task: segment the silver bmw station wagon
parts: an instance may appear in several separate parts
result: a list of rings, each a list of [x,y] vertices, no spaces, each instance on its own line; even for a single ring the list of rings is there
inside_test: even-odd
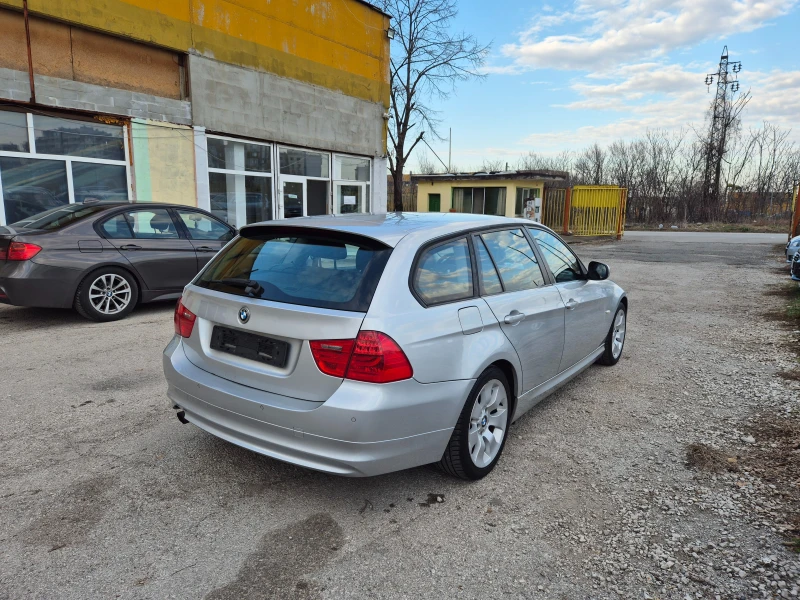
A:
[[[186,288],[175,312],[175,335],[163,354],[169,397],[178,417],[230,442],[274,458],[326,472],[351,476],[371,476],[434,462],[457,478],[478,479],[491,472],[502,454],[511,423],[547,395],[594,363],[613,365],[619,361],[624,344],[628,303],[624,290],[608,280],[608,266],[593,261],[586,267],[565,243],[548,228],[526,220],[463,214],[404,213],[372,216],[315,217],[245,226]]]

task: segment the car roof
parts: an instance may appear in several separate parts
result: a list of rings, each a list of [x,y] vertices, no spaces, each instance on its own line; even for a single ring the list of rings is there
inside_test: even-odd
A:
[[[128,206],[135,208],[170,208],[168,207],[181,208],[195,210],[203,210],[196,207],[172,203],[148,202],[109,201],[100,201],[96,202],[82,203],[88,206],[102,206],[110,209]]]
[[[516,222],[532,225],[533,221],[525,219],[517,219],[505,217],[462,213],[440,213],[395,212],[386,214],[368,215],[330,215],[294,218],[288,220],[268,221],[246,225],[241,228],[240,233],[245,236],[249,233],[256,233],[259,228],[266,227],[295,226],[340,231],[365,236],[379,241],[394,248],[403,238],[412,233],[416,238],[427,240],[471,229],[512,224]]]

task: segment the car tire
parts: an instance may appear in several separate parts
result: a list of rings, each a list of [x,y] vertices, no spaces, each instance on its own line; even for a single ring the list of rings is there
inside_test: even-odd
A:
[[[137,281],[130,273],[122,269],[114,267],[105,267],[92,272],[83,279],[77,289],[74,301],[74,308],[82,316],[88,319],[99,322],[107,322],[119,320],[125,317],[134,309],[138,302],[139,288]]]
[[[447,447],[438,465],[446,473],[465,480],[478,480],[489,474],[493,469],[499,460],[508,437],[508,431],[511,421],[511,401],[512,397],[507,379],[504,373],[498,367],[490,367],[478,378],[469,395],[462,410]],[[501,437],[498,441],[498,430]],[[492,439],[496,445],[492,446]]]
[[[612,366],[618,363],[622,355],[626,335],[627,321],[627,309],[623,303],[619,303],[610,328],[604,344],[604,352],[596,363],[606,366]]]

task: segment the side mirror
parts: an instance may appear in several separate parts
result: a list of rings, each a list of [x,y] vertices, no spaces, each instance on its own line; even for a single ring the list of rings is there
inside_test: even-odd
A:
[[[604,280],[608,279],[609,275],[609,268],[606,264],[594,261],[591,261],[588,266],[588,280]]]

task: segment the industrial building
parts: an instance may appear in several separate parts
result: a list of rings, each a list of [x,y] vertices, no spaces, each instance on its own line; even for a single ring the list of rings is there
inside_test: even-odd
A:
[[[141,0],[0,0],[0,226],[50,208],[89,199],[169,202],[202,207],[238,227],[250,222],[319,214],[386,212],[386,126],[389,104],[389,17],[364,0],[311,1]]]

